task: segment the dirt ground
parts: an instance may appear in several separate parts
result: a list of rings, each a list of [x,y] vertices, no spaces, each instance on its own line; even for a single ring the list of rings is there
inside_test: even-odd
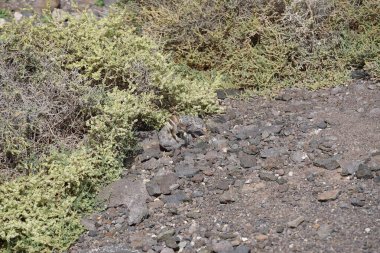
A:
[[[227,112],[203,120],[207,129],[204,135],[193,139],[190,145],[167,153],[160,150],[158,132],[140,133],[142,152],[127,167],[124,178],[104,189],[98,197],[107,200],[108,208],[103,212],[93,215],[81,221],[88,230],[68,252],[274,252],[380,252],[380,83],[358,80],[344,86],[311,92],[299,89],[288,89],[272,101],[257,96],[246,99],[227,98],[220,100]]]

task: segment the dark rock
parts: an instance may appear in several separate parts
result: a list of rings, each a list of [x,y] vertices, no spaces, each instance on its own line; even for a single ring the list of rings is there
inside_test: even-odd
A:
[[[237,246],[233,252],[236,253],[249,253],[251,252],[250,248],[245,245],[239,245],[238,248]]]
[[[216,186],[216,188],[224,191],[229,189],[229,187],[231,183],[231,181],[229,180],[223,180],[219,182],[218,182]]]
[[[282,177],[278,177],[276,180],[277,183],[281,185],[288,183],[287,182],[287,180],[286,179]]]
[[[95,230],[91,230],[88,232],[88,236],[92,237],[96,237],[98,234],[99,233]]]
[[[176,251],[180,248],[179,247],[176,241],[175,237],[171,236],[166,236],[161,239],[165,242],[166,247],[170,248]]]
[[[276,181],[277,179],[277,177],[272,173],[268,171],[260,171],[259,173],[259,177],[261,180],[268,181]]]
[[[161,231],[157,236],[157,240],[159,241],[163,241],[164,239],[164,238],[169,236],[170,237],[175,235],[175,230],[173,229],[165,229]]]
[[[212,250],[216,253],[233,253],[233,248],[232,244],[228,241],[226,240],[222,240],[224,241],[216,242],[212,243]]]
[[[152,170],[156,169],[159,165],[158,160],[156,158],[152,158],[147,161],[142,163],[142,168],[146,170]]]
[[[362,69],[356,69],[358,70],[353,70],[351,73],[351,78],[354,79],[366,79],[370,78],[370,77],[369,73]]]
[[[153,132],[148,138],[143,139],[142,143],[141,141],[142,152],[140,156],[141,158],[141,162],[144,162],[152,158],[154,158],[158,159],[161,155],[160,145],[158,136],[157,132]]]
[[[283,232],[285,229],[285,227],[283,226],[279,226],[276,228],[276,232],[279,233],[283,233]]]
[[[175,251],[171,248],[164,248],[159,252],[162,253],[175,253]]]
[[[313,182],[314,182],[316,177],[316,174],[314,173],[309,173],[306,179],[308,180],[306,181]]]
[[[314,165],[318,167],[321,167],[328,170],[334,170],[340,167],[339,163],[337,162],[336,158],[332,157],[331,158],[323,159],[317,159],[314,161]]]
[[[343,176],[354,175],[357,171],[359,169],[359,165],[362,163],[359,161],[341,161],[339,162],[341,169],[342,167],[341,175]]]
[[[164,194],[170,194],[171,192],[171,191],[170,187],[176,183],[178,179],[177,175],[171,172],[166,174],[161,175],[157,175],[153,180],[160,188],[161,193]]]
[[[275,98],[276,100],[285,101],[289,101],[293,98],[292,97],[290,94],[286,93],[285,93],[283,94],[282,94],[278,96]]]
[[[176,175],[181,178],[190,178],[196,175],[200,170],[198,168],[192,167],[177,167],[175,171],[176,171]]]
[[[164,202],[170,204],[178,204],[182,202],[190,201],[191,199],[191,198],[187,196],[185,192],[181,191],[172,195],[165,196],[164,198]]]
[[[261,133],[259,128],[255,125],[249,125],[245,126],[239,126],[233,129],[232,131],[235,135],[235,136],[238,140],[242,140],[250,138],[254,138],[258,137]]]
[[[98,199],[106,203],[108,207],[112,207],[125,206],[130,210],[128,221],[129,225],[137,224],[141,222],[148,214],[148,210],[146,202],[149,196],[147,191],[145,185],[142,180],[121,179],[109,185],[100,191],[98,195]]]
[[[146,187],[147,191],[150,196],[158,196],[162,193],[160,187],[157,183],[156,181],[150,181],[146,183]]]
[[[365,204],[365,200],[360,199],[356,198],[351,198],[351,205],[358,207],[363,207]]]
[[[267,149],[263,149],[260,153],[260,157],[265,158],[277,157],[282,155],[286,153],[287,151],[287,149],[285,148],[265,148]]]
[[[366,164],[360,164],[358,169],[356,173],[356,177],[359,179],[370,179],[374,177],[371,170],[369,168]]]
[[[239,153],[240,165],[244,168],[250,168],[256,166],[257,164],[255,156],[246,154],[246,153],[241,152]]]
[[[221,239],[228,240],[236,238],[236,235],[232,233],[221,233],[220,236]]]
[[[322,121],[316,124],[316,126],[317,128],[322,129],[326,129],[327,127],[328,126],[326,121]]]
[[[199,190],[196,190],[192,192],[192,196],[193,198],[202,197],[204,194],[204,192]]]
[[[243,147],[242,151],[243,149],[243,153],[244,152],[249,155],[254,155],[258,154],[259,150],[257,146],[258,145],[248,145],[250,146]]]
[[[291,160],[296,163],[299,163],[305,160],[307,156],[304,152],[300,151],[294,151],[296,152],[292,152],[290,156]]]
[[[225,192],[220,196],[219,200],[221,204],[226,204],[234,202],[238,199],[238,195],[236,191],[232,189],[229,190]]]

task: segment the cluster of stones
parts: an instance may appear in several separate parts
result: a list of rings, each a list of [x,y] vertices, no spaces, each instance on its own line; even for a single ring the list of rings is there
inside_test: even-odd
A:
[[[291,251],[313,251],[314,244],[299,243],[293,238],[312,238],[323,245],[340,231],[347,229],[344,222],[338,223],[329,217],[337,212],[350,212],[354,217],[367,219],[363,233],[367,236],[372,236],[371,217],[379,219],[377,202],[380,179],[380,152],[375,148],[358,160],[345,156],[347,151],[340,145],[339,138],[328,131],[336,127],[336,122],[317,116],[318,109],[310,101],[322,102],[328,95],[343,100],[349,89],[345,86],[318,93],[301,92],[299,96],[291,92],[280,95],[277,100],[268,102],[255,97],[251,102],[225,99],[223,103],[228,108],[225,114],[214,116],[204,121],[198,118],[187,117],[194,139],[190,146],[170,147],[169,142],[160,144],[160,140],[171,139],[162,132],[141,133],[141,153],[125,165],[129,168],[122,179],[105,188],[98,196],[107,206],[105,211],[82,220],[88,232],[81,237],[78,243],[71,248],[71,252],[205,252],[277,252],[285,249]],[[366,113],[377,118],[376,108],[366,108]],[[378,92],[379,86],[371,83],[367,88]],[[364,247],[380,247],[365,240]],[[278,104],[283,110],[277,110],[273,103]],[[349,249],[342,242],[341,249]],[[352,249],[347,252],[353,252],[360,249]],[[217,94],[223,99],[223,94]],[[361,207],[367,211],[361,212]]]

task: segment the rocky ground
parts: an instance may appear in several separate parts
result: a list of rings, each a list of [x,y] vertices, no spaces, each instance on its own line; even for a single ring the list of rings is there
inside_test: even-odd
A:
[[[99,195],[99,199],[105,200],[107,207],[105,211],[91,215],[81,221],[87,230],[70,249],[70,253],[99,252],[147,252],[151,253],[192,252],[361,252],[380,252],[380,83],[357,80],[346,86],[312,92],[300,89],[290,89],[285,91],[274,100],[269,100],[259,97],[240,99],[225,98],[223,93],[218,94],[227,112],[206,119],[186,118],[189,123],[188,132],[196,136],[189,145],[164,152],[161,147],[164,133],[150,132],[139,133],[141,140],[141,153],[126,165],[126,170],[123,178],[105,188]]]

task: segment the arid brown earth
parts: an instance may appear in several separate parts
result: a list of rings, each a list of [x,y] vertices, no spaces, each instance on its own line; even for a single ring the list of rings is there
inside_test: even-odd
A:
[[[195,137],[190,145],[168,152],[161,151],[157,132],[141,132],[141,153],[133,161],[127,162],[124,177],[104,189],[98,196],[109,205],[105,211],[91,215],[81,221],[87,230],[69,251],[73,253],[96,252],[164,252],[237,252],[380,252],[380,83],[358,80],[344,86],[316,91],[297,89],[286,90],[273,101],[258,97],[239,99],[224,98],[220,93],[221,103],[226,109],[226,113],[204,119],[207,132],[197,118],[188,128]]]

